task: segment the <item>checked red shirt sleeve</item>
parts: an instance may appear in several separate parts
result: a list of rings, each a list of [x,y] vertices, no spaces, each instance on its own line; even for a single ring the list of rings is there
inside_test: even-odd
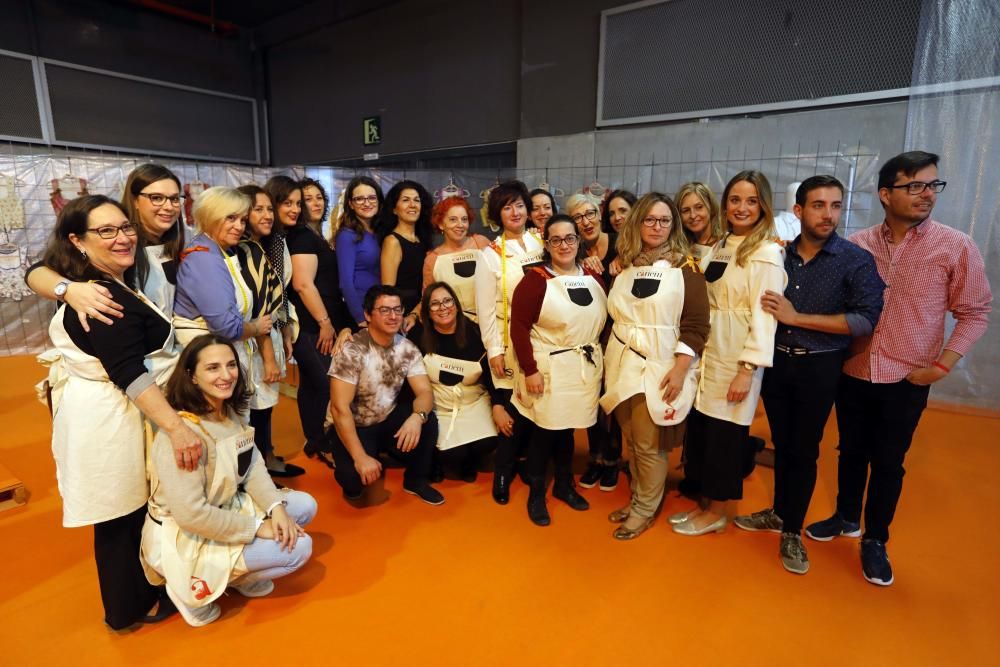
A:
[[[932,220],[927,220],[908,231],[901,244],[892,244],[890,230],[884,223],[852,235],[849,239],[873,254],[879,274],[886,284],[883,311],[871,337],[860,339],[843,367],[846,375],[876,383],[899,382],[914,370],[930,366],[946,348],[965,356],[986,330],[991,309],[992,294],[986,277],[983,259],[976,245],[968,235]],[[957,323],[947,342],[944,340],[946,316],[950,312]]]

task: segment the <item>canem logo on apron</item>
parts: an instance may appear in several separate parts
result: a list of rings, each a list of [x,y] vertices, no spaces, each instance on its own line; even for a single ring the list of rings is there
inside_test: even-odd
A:
[[[712,256],[709,264],[705,271],[705,280],[710,283],[715,282],[721,278],[735,255],[733,249],[719,248]]]
[[[455,386],[459,384],[464,380],[464,376],[444,369],[443,364],[439,374],[439,379],[440,383],[446,386]]]
[[[633,281],[631,292],[633,296],[639,299],[644,299],[656,294],[659,288],[662,275],[661,271],[639,271]]]
[[[587,307],[594,301],[594,297],[589,285],[587,282],[580,280],[572,280],[565,283],[568,296],[573,303],[582,307]]]
[[[474,253],[460,253],[452,259],[452,267],[453,271],[458,277],[467,278],[472,278],[475,274],[477,263]]]

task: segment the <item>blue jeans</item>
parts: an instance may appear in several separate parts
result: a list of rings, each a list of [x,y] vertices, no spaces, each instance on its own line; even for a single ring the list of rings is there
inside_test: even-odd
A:
[[[263,580],[270,580],[290,574],[301,568],[309,559],[312,553],[312,538],[307,534],[299,537],[292,551],[283,550],[279,544],[271,539],[256,538],[244,548],[243,555],[248,572],[230,582],[241,585],[253,584]],[[300,526],[307,526],[317,513],[317,503],[312,496],[304,492],[291,490],[285,494],[287,514]]]

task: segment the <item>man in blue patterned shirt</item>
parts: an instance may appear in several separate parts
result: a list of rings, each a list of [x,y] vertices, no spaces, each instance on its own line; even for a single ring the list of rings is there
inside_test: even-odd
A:
[[[806,179],[797,190],[794,211],[801,221],[801,233],[786,248],[785,268],[789,279],[784,295],[769,290],[762,298],[763,308],[778,320],[773,368],[766,369],[761,393],[775,448],[775,486],[773,507],[734,519],[737,526],[746,530],[781,533],[779,556],[786,571],[805,575],[810,565],[801,537],[804,519],[815,485],[820,441],[835,398],[843,360],[852,339],[871,334],[882,312],[884,286],[871,253],[837,235],[844,193],[843,185],[833,176],[819,175]]]

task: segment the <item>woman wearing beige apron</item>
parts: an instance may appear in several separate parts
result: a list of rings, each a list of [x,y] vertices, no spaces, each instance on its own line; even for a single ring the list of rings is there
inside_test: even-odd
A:
[[[787,279],[784,269],[782,248],[775,240],[770,185],[764,175],[756,171],[743,171],[732,178],[726,186],[722,199],[728,231],[713,249],[705,273],[711,310],[711,331],[702,362],[702,372],[693,411],[688,421],[687,466],[701,485],[701,500],[697,509],[670,517],[675,532],[694,536],[725,529],[727,521],[727,502],[742,498],[743,462],[750,444],[749,431],[759,396],[764,369],[772,364],[776,319],[762,309],[761,298],[766,289],[782,293]]]
[[[138,233],[120,204],[102,196],[85,196],[69,202],[62,211],[43,259],[44,265],[74,281],[96,280],[123,309],[112,326],[92,318],[86,332],[76,311],[69,304],[59,308],[48,330],[55,349],[42,356],[48,364],[53,414],[53,450],[60,494],[63,499],[63,524],[68,527],[93,525],[95,558],[107,625],[117,631],[138,622],[156,622],[173,612],[173,605],[160,599],[159,591],[147,582],[136,558],[148,491],[145,469],[146,417],[161,429],[166,459],[172,467],[192,470],[201,451],[201,441],[168,405],[158,386],[165,382],[176,360],[173,329],[168,318],[148,299],[130,287]]]
[[[166,585],[167,593],[190,626],[201,626],[216,620],[222,612],[215,601],[230,585],[246,597],[262,597],[274,590],[273,579],[295,572],[310,559],[313,544],[302,528],[315,516],[316,502],[304,492],[276,489],[255,446],[253,428],[245,426],[240,414],[248,405],[247,381],[231,342],[208,333],[192,340],[182,353],[167,386],[167,399],[205,440],[206,445],[193,473],[179,473],[171,463],[168,440],[159,433],[151,446],[149,471],[151,494],[142,533],[141,560],[150,581]]]
[[[204,191],[195,203],[193,213],[199,233],[183,252],[177,275],[177,290],[175,299],[174,318],[178,341],[184,346],[196,336],[211,332],[235,343],[240,362],[254,381],[250,386],[263,381],[263,362],[257,351],[257,337],[270,335],[272,322],[271,315],[266,313],[253,320],[253,293],[242,276],[238,257],[234,251],[244,232],[246,216],[251,204],[249,197],[232,188],[213,187]],[[251,408],[258,409],[257,399],[251,399]]]
[[[607,317],[605,290],[600,277],[581,266],[582,252],[577,225],[567,215],[557,214],[545,223],[545,265],[531,269],[516,289],[512,305],[511,336],[519,364],[512,404],[534,427],[529,443],[527,466],[531,487],[528,503],[529,518],[538,526],[549,525],[550,519],[546,504],[546,468],[550,457],[554,459],[555,469],[554,496],[580,512],[590,506],[574,489],[572,471],[573,429],[590,427],[596,422],[603,370],[603,358],[599,339]]]
[[[445,282],[453,289],[466,317],[478,323],[476,302],[475,273],[482,256],[480,251],[491,243],[485,236],[469,233],[471,222],[474,218],[474,212],[466,200],[460,197],[448,197],[435,204],[432,213],[431,223],[444,237],[444,241],[426,255],[423,271],[423,291],[434,282]],[[422,313],[422,318],[426,319],[428,313]]]
[[[717,197],[707,185],[701,182],[687,182],[679,188],[674,200],[678,208],[691,255],[698,264],[702,272],[707,268],[712,247],[723,236],[721,212]],[[682,458],[684,465],[684,478],[678,483],[678,491],[683,495],[690,498],[700,498],[701,492],[700,482],[694,477],[694,472],[687,464],[688,448],[685,442]]]
[[[476,306],[479,326],[496,387],[504,391],[507,399],[504,409],[509,417],[500,429],[498,445],[494,460],[493,498],[499,504],[507,504],[516,463],[521,456],[529,438],[531,424],[520,417],[510,402],[517,364],[510,340],[511,303],[514,292],[529,266],[542,263],[543,244],[536,231],[527,228],[530,197],[526,187],[521,181],[506,181],[490,190],[487,208],[489,220],[500,222],[502,233],[482,253],[475,275]]]
[[[605,393],[600,402],[606,412],[613,412],[631,449],[632,493],[629,505],[608,515],[611,522],[623,524],[612,535],[619,540],[632,540],[651,526],[663,497],[668,468],[668,452],[683,441],[684,423],[694,401],[699,375],[699,360],[709,333],[709,309],[704,277],[688,252],[687,240],[675,205],[665,194],[649,193],[635,204],[620,231],[619,254],[624,271],[617,276],[608,298],[608,314],[614,322],[605,357]]]
[[[431,481],[441,481],[444,467],[458,467],[460,478],[467,482],[475,481],[482,456],[496,448],[498,427],[510,419],[503,407],[505,397],[495,388],[478,327],[464,314],[456,291],[447,282],[435,282],[425,289],[421,304],[426,324],[423,329],[419,347],[424,355],[424,363],[434,394],[434,409],[439,424],[435,472]]]

